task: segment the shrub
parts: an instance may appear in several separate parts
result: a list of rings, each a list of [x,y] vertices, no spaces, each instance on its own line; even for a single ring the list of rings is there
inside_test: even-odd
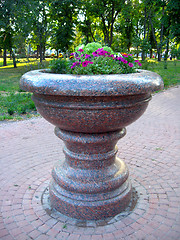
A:
[[[142,64],[138,60],[134,60],[132,54],[128,54],[124,53],[120,54],[114,54],[111,48],[107,47],[102,48],[100,44],[93,42],[95,43],[90,43],[83,47],[78,49],[76,53],[71,53],[69,60],[64,59],[66,58],[51,61],[50,65],[49,65],[51,72],[56,73],[62,73],[83,75],[102,74],[113,74],[128,73],[132,73],[136,72],[136,69]],[[101,48],[96,48],[100,46]]]

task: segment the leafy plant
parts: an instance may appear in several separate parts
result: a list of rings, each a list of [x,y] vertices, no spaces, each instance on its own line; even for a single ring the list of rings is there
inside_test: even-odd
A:
[[[0,95],[0,99],[1,105],[0,114],[5,113],[10,115],[10,116],[14,114],[25,114],[28,112],[33,111],[35,110],[35,106],[33,101],[31,99],[31,94],[29,93],[9,93],[11,94]],[[1,110],[2,109],[4,110]]]
[[[56,60],[54,59],[51,61],[50,62],[49,66],[52,72],[57,73],[66,73],[66,70],[68,66],[68,62],[64,59],[60,58]]]
[[[81,48],[78,49],[77,52],[70,54],[70,60],[65,60],[65,58],[51,61],[49,66],[51,71],[55,73],[67,73],[81,75],[104,74],[115,74],[128,73],[132,73],[136,72],[136,69],[142,64],[138,60],[134,60],[133,55],[124,53],[120,54],[114,54],[111,48],[107,47],[103,47],[98,43],[91,43],[86,45],[83,49]],[[96,48],[100,46],[102,48]]]

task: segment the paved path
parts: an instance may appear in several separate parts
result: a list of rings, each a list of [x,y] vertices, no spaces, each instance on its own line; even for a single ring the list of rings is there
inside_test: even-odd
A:
[[[49,210],[47,203],[47,188],[50,178],[51,169],[56,161],[61,160],[63,155],[61,151],[62,143],[53,133],[53,126],[41,118],[18,122],[0,124],[0,234],[0,240],[7,240],[13,239],[22,240],[34,239],[41,240],[51,239],[80,240],[90,240],[100,239],[109,240],[120,239],[153,240],[157,239],[164,240],[176,240],[180,239],[180,86],[155,95],[150,103],[147,111],[140,119],[127,128],[127,135],[117,143],[119,149],[118,156],[126,161],[129,168],[133,186],[138,200],[134,209],[127,213],[122,213],[114,218],[103,221],[80,221],[66,217]]]

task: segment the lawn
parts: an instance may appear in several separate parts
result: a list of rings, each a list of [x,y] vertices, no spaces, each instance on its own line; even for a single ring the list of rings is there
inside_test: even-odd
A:
[[[4,67],[0,67],[0,121],[7,120],[19,120],[37,115],[37,112],[34,103],[31,99],[31,93],[27,93],[23,92],[22,91],[19,86],[19,82],[20,78],[25,72],[41,68],[47,68],[48,66],[48,61],[43,61],[42,65],[35,59],[30,59],[32,60],[28,62],[26,59],[21,59],[17,64],[17,68],[13,68],[13,62],[10,60],[8,60],[8,66]],[[1,64],[2,63],[2,59],[1,58],[0,63]]]
[[[144,67],[143,68],[148,70],[153,71],[159,74],[163,79],[165,88],[171,87],[171,86],[175,85],[180,84],[180,61],[171,61],[163,62],[165,61],[159,62],[153,60],[149,60],[144,63]]]
[[[43,68],[47,68],[49,59],[41,64],[35,59],[29,59],[32,61],[27,61],[27,59],[20,59],[17,63],[17,68],[13,68],[13,64],[11,60],[8,60],[8,66],[4,67],[0,67],[0,121],[7,120],[19,120],[34,116],[38,115],[37,114],[33,101],[31,99],[31,93],[27,93],[23,92],[19,87],[19,82],[20,78],[25,72],[36,69]],[[159,62],[152,60],[148,60],[143,63],[143,68],[152,71],[156,72],[162,77],[164,82],[165,88],[175,85],[180,84],[180,61],[167,61],[167,63],[163,62]],[[2,66],[2,59],[0,59],[0,66]]]

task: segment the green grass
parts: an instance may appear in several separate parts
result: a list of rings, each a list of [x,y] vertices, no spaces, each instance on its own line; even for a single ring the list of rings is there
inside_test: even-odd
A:
[[[40,61],[36,58],[16,58],[16,62],[18,66],[23,66],[27,64],[36,64]],[[0,67],[7,68],[8,66],[13,67],[13,60],[9,58],[7,58],[7,66],[4,67],[3,64],[3,58],[0,58]]]
[[[15,91],[20,91],[19,84],[20,77],[26,72],[37,69],[41,68],[45,68],[48,67],[48,61],[43,61],[43,63],[41,64],[37,61],[34,60],[29,62],[24,62],[23,60],[19,63],[17,63],[17,68],[14,68],[12,64],[5,67],[0,67],[0,91],[10,92]]]
[[[1,102],[0,109],[0,119],[1,121],[7,119],[23,119],[23,115],[29,116],[34,113],[36,113],[36,109],[34,103],[31,99],[31,93],[3,93],[5,94],[0,94],[0,104]]]
[[[17,68],[13,68],[12,61],[8,61],[8,66],[4,67],[0,67],[0,121],[7,120],[18,120],[27,118],[38,115],[37,114],[34,104],[31,99],[31,93],[25,93],[20,89],[19,84],[20,77],[26,72],[32,70],[43,68],[48,68],[48,61],[44,61],[42,65],[34,59],[30,62],[25,61],[25,59],[20,59],[17,64]],[[180,61],[167,61],[167,67],[163,61],[159,63],[159,62],[153,60],[149,60],[143,63],[143,68],[152,71],[156,72],[162,77],[164,82],[165,88],[175,85],[180,84]],[[0,59],[0,64],[2,63],[2,59]]]
[[[22,75],[26,72],[37,69],[42,68],[47,68],[48,66],[48,61],[45,61],[41,64],[34,60],[29,61],[31,62],[27,62],[23,59],[18,63],[17,64],[17,68],[14,68],[11,61],[8,61],[8,66],[4,67],[0,67],[0,121],[7,120],[19,120],[31,117],[37,115],[37,113],[34,103],[31,99],[31,93],[22,92],[22,91],[19,86],[19,81]],[[3,62],[1,58],[0,63]]]
[[[148,70],[153,71],[159,74],[162,78],[164,82],[164,87],[167,88],[174,85],[180,84],[180,61],[171,61],[163,62],[165,61],[159,62],[151,60],[150,60],[143,63],[143,68]]]

